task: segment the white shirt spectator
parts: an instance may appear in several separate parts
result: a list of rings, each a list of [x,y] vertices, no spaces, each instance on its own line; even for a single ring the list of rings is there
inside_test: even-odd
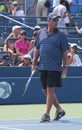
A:
[[[82,29],[81,27],[78,31],[79,34],[82,34]]]
[[[68,65],[72,66],[82,66],[81,60],[78,54],[74,54],[73,56],[73,60],[71,64]],[[70,52],[69,54],[68,52],[68,56],[71,56]]]
[[[76,32],[80,34],[82,34],[82,28],[79,29],[78,26],[75,26]]]
[[[60,19],[59,17],[58,28],[62,28],[66,27],[64,20],[65,16],[64,18],[63,15],[66,14],[66,7],[63,5],[61,4],[57,6],[53,9],[53,13],[57,14],[57,15],[62,17]],[[62,31],[66,33],[67,33],[65,29],[59,29]]]
[[[53,8],[59,5],[60,4],[60,0],[53,0]],[[71,5],[73,3],[72,0],[65,0]]]

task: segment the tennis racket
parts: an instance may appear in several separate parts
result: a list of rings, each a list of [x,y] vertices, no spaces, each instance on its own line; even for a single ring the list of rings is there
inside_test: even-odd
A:
[[[22,96],[24,96],[28,88],[32,78],[35,72],[35,70],[33,71],[32,72],[30,76],[25,85],[24,90]]]

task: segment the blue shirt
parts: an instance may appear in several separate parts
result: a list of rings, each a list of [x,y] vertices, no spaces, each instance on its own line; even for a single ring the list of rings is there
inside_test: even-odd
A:
[[[43,28],[45,29],[41,29],[38,34],[36,39],[35,44],[36,48],[39,49],[40,56],[40,60],[39,69],[42,70],[50,70],[54,71],[53,70],[57,71],[61,71],[62,57],[62,53],[67,50],[69,49],[69,47],[66,35],[62,32],[61,32],[57,29],[52,33],[50,34],[48,33],[47,28]]]
[[[30,54],[30,55],[33,60],[34,52],[34,48],[32,49],[27,53]]]

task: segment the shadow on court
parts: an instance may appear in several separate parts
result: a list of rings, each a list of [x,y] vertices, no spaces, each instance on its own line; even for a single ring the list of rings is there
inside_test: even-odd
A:
[[[62,118],[61,120],[57,121],[52,121],[48,123],[40,123],[40,120],[38,119],[33,119],[27,120],[29,119],[14,120],[0,120],[0,130],[82,130],[82,118]]]

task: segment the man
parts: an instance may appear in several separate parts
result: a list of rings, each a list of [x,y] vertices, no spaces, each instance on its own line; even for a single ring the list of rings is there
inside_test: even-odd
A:
[[[52,107],[52,105],[54,105],[57,111],[56,112],[56,117],[55,115],[54,120],[58,120],[63,116],[65,115],[65,111],[63,110],[59,104],[55,93],[54,92],[54,87],[60,87],[61,85],[61,72],[62,70],[62,75],[66,75],[67,71],[66,65],[67,63],[67,51],[69,48],[69,47],[66,36],[63,32],[60,32],[57,28],[59,17],[59,16],[52,13],[51,12],[48,16],[48,27],[43,29],[40,29],[36,38],[34,52],[34,56],[32,64],[32,70],[35,70],[36,68],[36,63],[38,59],[39,56],[40,58],[39,68],[40,72],[40,77],[42,85],[42,89],[46,96],[46,111],[44,115],[42,116],[41,121],[41,122],[50,121],[50,111]],[[63,67],[61,67],[61,66],[63,62]]]
[[[65,0],[60,0],[60,4],[53,9],[53,13],[55,13],[59,16],[61,16],[61,17],[58,22],[58,28],[61,28],[59,29],[67,34],[67,30],[65,29],[66,27],[64,20],[65,16],[66,18],[66,13]]]
[[[41,17],[42,14],[43,17],[47,17],[48,10],[49,9],[44,6],[44,5],[46,1],[47,0],[34,0],[33,2],[32,9],[33,13],[34,12],[34,8],[37,3],[36,10],[36,17]],[[37,24],[40,24],[41,21],[40,18],[37,18]]]

